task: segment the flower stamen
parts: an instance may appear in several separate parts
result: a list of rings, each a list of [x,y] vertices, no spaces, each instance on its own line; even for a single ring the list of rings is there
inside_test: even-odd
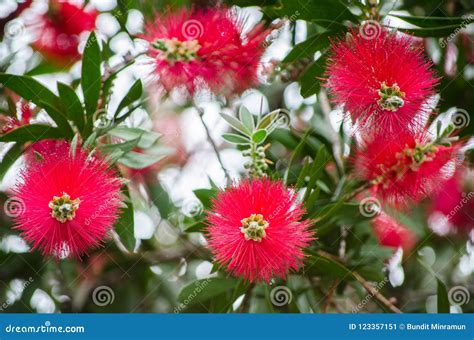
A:
[[[395,83],[391,86],[387,86],[386,82],[382,82],[381,87],[378,91],[378,94],[380,98],[377,102],[381,109],[390,111],[395,112],[404,105],[405,92],[401,91],[399,86]]]
[[[63,193],[63,195],[59,197],[60,196],[54,196],[53,198],[49,203],[49,208],[51,208],[51,216],[61,223],[65,223],[66,221],[70,221],[74,219],[80,203],[80,199],[79,198],[72,200],[67,193]]]
[[[247,218],[241,219],[242,226],[239,230],[244,234],[245,240],[252,240],[257,242],[261,242],[266,236],[265,230],[269,224],[266,220],[264,220],[262,214],[252,214]]]
[[[151,45],[156,49],[163,52],[159,56],[159,58],[167,61],[172,64],[176,62],[187,62],[192,61],[197,59],[197,53],[201,47],[198,41],[196,40],[179,41],[176,37],[171,39],[158,39]]]

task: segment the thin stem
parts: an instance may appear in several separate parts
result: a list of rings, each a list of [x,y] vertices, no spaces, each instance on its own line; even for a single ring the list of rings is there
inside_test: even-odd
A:
[[[210,143],[213,149],[217,159],[223,171],[227,181],[227,185],[229,185],[233,182],[227,170],[224,165],[222,160],[218,149],[217,146],[213,140],[209,129],[206,124],[203,118],[204,112],[204,110],[195,105],[196,110],[197,109],[199,117],[204,128],[206,132],[208,142]]]

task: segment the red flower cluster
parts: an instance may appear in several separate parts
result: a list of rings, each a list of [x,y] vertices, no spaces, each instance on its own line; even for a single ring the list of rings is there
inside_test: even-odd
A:
[[[378,216],[373,219],[372,224],[375,234],[379,241],[381,245],[388,247],[397,248],[403,248],[404,253],[408,253],[412,249],[416,243],[416,237],[414,233],[409,229],[390,216],[383,212],[381,212]]]
[[[439,189],[439,184],[451,177],[457,163],[456,154],[460,146],[455,145],[447,146],[431,144],[424,132],[415,134],[405,130],[394,136],[389,137],[377,134],[370,140],[366,141],[358,149],[354,158],[355,174],[360,178],[371,182],[371,191],[385,202],[398,207],[404,206],[406,203],[419,201]]]
[[[217,260],[236,276],[243,277],[247,280],[254,281],[269,281],[274,275],[284,279],[289,271],[298,269],[304,256],[302,249],[307,246],[313,238],[309,229],[311,223],[307,220],[300,221],[305,211],[296,200],[295,193],[291,191],[281,182],[263,178],[261,179],[247,180],[235,185],[223,192],[219,193],[213,202],[214,207],[210,214],[208,232],[209,246]]]
[[[16,201],[21,208],[14,218],[15,228],[21,231],[24,238],[33,245],[33,249],[39,249],[46,255],[52,255],[58,258],[64,257],[70,254],[76,257],[83,255],[91,248],[97,246],[104,240],[116,221],[121,203],[120,196],[121,182],[109,168],[107,163],[96,156],[91,156],[79,147],[73,153],[68,143],[50,143],[39,146],[42,152],[40,160],[30,161],[28,167],[22,174],[22,181],[14,190],[12,199]],[[48,152],[47,145],[51,146]]]
[[[148,54],[153,60],[158,83],[167,91],[176,88],[185,89],[191,95],[199,89],[208,89],[216,94],[227,96],[236,93],[240,93],[258,83],[257,72],[261,57],[265,50],[263,43],[269,32],[261,23],[245,34],[243,32],[244,20],[238,18],[232,10],[225,8],[202,10],[183,10],[169,14],[165,17],[158,17],[156,21],[147,25],[146,33],[141,37],[150,43]]]
[[[95,23],[97,15],[96,11],[87,11],[67,1],[51,0],[48,12],[40,18],[40,27],[37,40],[31,45],[38,51],[48,60],[61,66],[69,64],[72,61],[77,61],[80,57],[78,46],[80,41],[79,36],[84,32],[92,31],[95,27]]]
[[[398,32],[391,32],[378,23],[371,23],[371,33],[369,37],[363,24],[358,31],[352,30],[346,41],[340,41],[332,44],[333,52],[329,60],[327,85],[335,103],[342,104],[361,136],[353,160],[355,174],[360,179],[368,182],[372,196],[379,198],[383,203],[398,208],[406,207],[408,203],[416,202],[436,193],[444,182],[452,177],[459,162],[456,156],[461,146],[445,136],[431,138],[425,126],[430,109],[428,105],[430,98],[435,92],[434,87],[438,81],[430,69],[431,63],[424,58],[422,46],[409,36]],[[400,225],[396,220],[382,212],[373,222],[375,233],[381,244],[409,250],[415,241],[408,229]]]
[[[438,82],[430,69],[431,63],[425,60],[421,47],[416,47],[411,37],[397,33],[393,33],[380,27],[377,33],[377,37],[368,38],[363,32],[357,34],[353,31],[347,41],[343,41],[333,44],[333,55],[329,60],[327,85],[336,103],[343,104],[345,109],[363,132],[378,130],[385,134],[396,133],[400,130],[419,128],[424,121],[424,117],[429,112],[424,104],[434,92],[433,86]]]

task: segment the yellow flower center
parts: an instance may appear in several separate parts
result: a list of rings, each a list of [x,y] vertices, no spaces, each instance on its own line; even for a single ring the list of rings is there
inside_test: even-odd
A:
[[[158,39],[151,45],[156,49],[163,52],[159,56],[160,59],[166,60],[171,63],[178,62],[188,62],[197,59],[197,53],[201,47],[198,41],[196,40],[179,41],[176,37],[171,39]]]
[[[63,193],[63,195],[59,197],[54,195],[53,199],[49,202],[49,208],[51,208],[51,216],[57,220],[62,223],[73,220],[79,207],[80,202],[79,198],[72,200],[67,193]]]
[[[385,82],[382,82],[380,90],[377,92],[380,98],[377,102],[381,109],[390,111],[395,112],[404,105],[405,93],[401,91],[399,86],[395,82],[392,86],[388,86]]]
[[[269,223],[262,218],[264,217],[260,214],[252,214],[247,218],[241,219],[242,226],[239,230],[244,234],[245,240],[252,240],[257,242],[261,242],[266,236],[265,229],[268,227]]]

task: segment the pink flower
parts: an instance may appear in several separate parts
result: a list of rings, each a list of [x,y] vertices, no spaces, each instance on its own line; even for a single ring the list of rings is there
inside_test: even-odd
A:
[[[261,57],[265,50],[263,43],[269,31],[265,30],[261,23],[247,33],[243,33],[244,20],[238,18],[232,10],[225,8],[215,8],[204,10],[182,10],[169,14],[165,17],[157,17],[154,23],[149,23],[142,38],[150,42],[148,54],[153,60],[157,81],[167,91],[176,88],[186,89],[192,95],[195,91],[205,88],[218,95],[230,95],[234,93],[240,93],[249,88],[258,84],[257,73]]]
[[[308,220],[301,220],[305,210],[296,200],[295,193],[291,191],[280,181],[273,181],[262,177],[262,179],[246,180],[219,193],[213,202],[213,209],[210,213],[209,218],[208,234],[209,246],[218,262],[225,266],[229,272],[236,276],[252,281],[269,281],[272,277],[276,276],[284,279],[291,269],[296,270],[302,265],[303,253],[303,248],[308,246],[313,237],[309,228],[312,223]]]
[[[458,162],[456,155],[460,147],[456,144],[449,146],[435,145],[429,142],[425,133],[413,134],[407,131],[400,131],[399,134],[393,136],[377,135],[363,144],[354,157],[354,166],[357,177],[370,183],[372,192],[380,197],[386,203],[397,206],[404,205],[410,202],[416,202],[435,192],[443,182],[451,177]]]
[[[42,161],[31,163],[21,175],[23,181],[18,184],[14,190],[13,197],[20,205],[22,209],[14,218],[15,228],[21,231],[24,238],[33,245],[33,249],[40,249],[44,255],[53,255],[58,258],[71,254],[76,257],[86,254],[88,250],[101,244],[116,221],[119,212],[121,183],[105,161],[95,156],[90,156],[80,148],[76,150],[75,155],[71,155],[70,146],[62,143],[63,147],[60,152],[57,147],[55,152],[44,152]]]
[[[340,41],[333,44],[333,53],[329,60],[327,85],[335,103],[342,104],[352,119],[364,132],[376,130],[385,133],[391,133],[410,128],[420,127],[424,117],[428,114],[427,108],[422,105],[434,92],[434,85],[438,82],[430,69],[431,63],[425,60],[421,45],[415,45],[412,37],[398,33],[392,33],[383,27],[378,27],[377,35],[369,38],[362,32],[363,25],[359,33],[353,31],[346,41]]]
[[[469,231],[474,230],[474,195],[472,177],[472,173],[466,172],[467,177],[463,179],[463,172],[458,172],[450,180],[446,181],[439,191],[438,195],[434,197],[432,208],[432,215],[438,213],[444,218],[437,220],[446,225],[455,227],[459,231],[468,233]]]
[[[60,66],[66,65],[81,58],[77,47],[80,41],[79,37],[81,33],[92,31],[95,27],[95,21],[97,17],[97,12],[90,10],[86,10],[67,1],[51,0],[49,11],[39,19],[40,28],[37,40],[31,45],[48,60]]]
[[[383,212],[382,211],[379,215],[372,220],[372,224],[375,234],[378,239],[380,244],[387,247],[400,248],[404,249],[404,253],[408,253],[413,248],[416,243],[416,235],[409,229],[390,216]]]

